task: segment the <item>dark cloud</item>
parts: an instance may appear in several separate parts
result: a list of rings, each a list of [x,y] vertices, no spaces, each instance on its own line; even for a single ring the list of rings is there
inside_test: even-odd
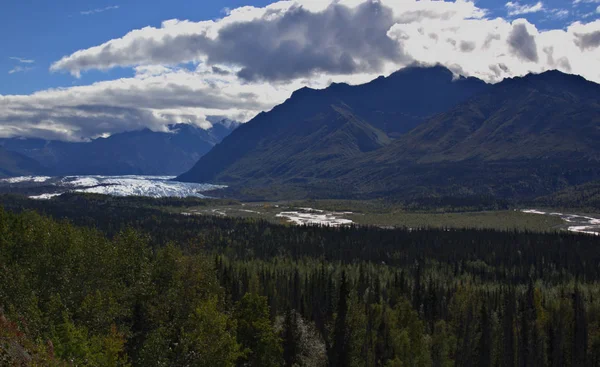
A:
[[[544,47],[543,50],[545,54],[546,52],[547,59],[546,63],[551,67],[560,69],[569,72],[571,71],[571,66],[569,60],[565,57],[561,57],[555,61],[554,56],[554,47],[550,46],[551,47]]]
[[[416,10],[414,11],[408,11],[404,12],[397,17],[396,20],[398,23],[403,24],[411,23],[421,21],[425,19],[438,19],[447,20],[451,18],[456,15],[456,11],[449,11],[441,13],[436,11],[430,10]]]
[[[212,66],[211,71],[212,69],[212,72],[218,75],[230,75],[230,72],[224,69],[220,68],[216,66]]]
[[[125,36],[123,40],[132,40],[125,46],[117,46],[111,41],[97,48],[78,52],[59,61],[52,66],[53,70],[65,69],[76,73],[82,70],[111,68],[116,66],[133,65],[141,62],[155,64],[174,64],[203,57],[207,58],[209,64],[216,65],[222,64],[237,65],[242,69],[237,75],[246,80],[287,80],[310,75],[315,72],[325,72],[335,74],[351,74],[361,72],[380,72],[386,61],[402,62],[410,59],[400,51],[397,43],[387,36],[387,32],[395,23],[393,10],[376,1],[368,1],[352,9],[340,4],[332,4],[322,12],[314,13],[300,6],[295,6],[285,11],[278,11],[278,15],[271,14],[249,21],[231,23],[220,29],[216,38],[211,38],[204,34],[194,34],[166,35],[162,37],[145,36],[140,32],[134,36]],[[218,66],[215,72],[223,71]],[[167,23],[166,27],[173,26]]]
[[[514,24],[507,40],[510,50],[513,54],[523,60],[533,62],[538,62],[537,45],[534,36],[529,33],[525,24],[521,23],[517,24]]]
[[[482,48],[484,49],[488,49],[490,46],[492,41],[496,40],[500,40],[500,38],[501,38],[499,34],[488,34],[488,35],[485,40]]]
[[[460,50],[464,52],[470,52],[474,50],[475,50],[476,47],[475,42],[461,41],[460,44]]]
[[[575,43],[579,48],[583,50],[597,48],[600,44],[600,31],[597,31],[589,33],[575,33]]]
[[[394,23],[393,11],[376,2],[367,2],[353,9],[337,4],[332,5],[320,13],[313,13],[301,7],[293,8],[274,21],[265,21],[261,18],[251,22],[236,23],[221,29],[218,38],[207,48],[208,60],[212,63],[232,63],[243,66],[238,76],[247,80],[265,79],[270,80],[285,80],[309,75],[314,72],[324,72],[336,74],[352,74],[358,72],[376,72],[381,70],[384,61],[401,61],[408,58],[401,54],[396,43],[387,36],[387,32]]]

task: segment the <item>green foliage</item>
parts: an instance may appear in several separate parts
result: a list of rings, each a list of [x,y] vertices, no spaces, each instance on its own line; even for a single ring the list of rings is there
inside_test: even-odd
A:
[[[200,218],[189,221],[185,217],[161,216],[133,221],[134,214],[148,212],[123,209],[121,222],[97,208],[89,211],[100,229],[116,231],[107,236],[98,231],[56,221],[29,211],[16,214],[0,210],[0,356],[0,364],[54,366],[69,364],[83,366],[433,366],[595,366],[600,362],[600,238],[585,235],[477,230],[386,230],[360,227],[338,228],[276,226],[268,222],[223,218]],[[166,238],[195,230],[183,243],[157,241],[153,234]],[[137,230],[129,229],[125,224],[137,223]],[[109,205],[109,214],[122,213]]]
[[[96,231],[78,228],[66,223],[59,223],[30,212],[14,215],[0,210],[0,299],[0,307],[11,320],[23,320],[17,327],[25,329],[32,340],[49,340],[56,358],[83,366],[171,365],[176,364],[209,365],[234,365],[240,354],[236,339],[236,323],[222,307],[223,294],[214,273],[212,262],[201,256],[186,256],[172,245],[153,252],[145,236],[131,230],[125,230],[109,241]],[[43,356],[46,350],[35,345],[25,347]],[[15,351],[14,340],[7,350]]]
[[[181,359],[183,365],[206,366],[234,366],[237,360],[243,355],[240,351],[240,346],[236,340],[236,322],[226,314],[223,313],[219,310],[221,306],[219,301],[214,297],[201,303],[192,316],[190,320],[189,331],[185,332],[181,341]]]
[[[253,366],[257,367],[262,366],[280,366],[282,363],[282,352],[281,341],[274,331],[269,318],[269,310],[266,297],[262,297],[248,292],[237,304],[235,310],[235,316],[238,323],[237,332],[237,339],[243,349],[244,356],[239,363],[241,365]]]

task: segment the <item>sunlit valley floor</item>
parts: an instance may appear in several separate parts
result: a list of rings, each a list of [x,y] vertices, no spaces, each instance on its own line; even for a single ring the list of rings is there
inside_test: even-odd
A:
[[[60,196],[66,194],[95,194],[122,197],[126,204],[131,197],[131,204],[136,205],[142,200],[149,206],[165,212],[187,216],[204,215],[259,219],[281,224],[338,226],[353,225],[376,226],[382,228],[483,228],[505,230],[555,231],[564,230],[592,234],[600,233],[600,215],[575,209],[571,211],[546,209],[512,208],[496,210],[476,210],[465,208],[449,212],[439,208],[424,210],[409,209],[380,200],[361,201],[343,200],[319,200],[264,202],[242,202],[234,199],[230,200],[210,199],[211,195],[218,195],[222,186],[175,182],[172,176],[69,176],[65,177],[23,176],[0,180],[0,193],[24,193],[29,199],[61,201]],[[156,200],[162,198],[183,198],[182,205],[162,205]]]

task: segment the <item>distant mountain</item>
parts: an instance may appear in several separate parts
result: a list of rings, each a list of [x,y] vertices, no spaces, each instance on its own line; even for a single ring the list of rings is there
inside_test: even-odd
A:
[[[398,140],[383,156],[386,162],[404,159],[421,162],[456,161],[471,159],[493,160],[516,159],[584,158],[596,161],[600,160],[600,86],[581,77],[554,71],[506,80],[490,88],[485,92],[431,119]]]
[[[193,169],[177,178],[184,181],[207,182],[213,181],[228,182],[260,178],[265,183],[271,178],[300,178],[300,181],[320,176],[322,168],[336,160],[351,157],[377,149],[388,144],[395,137],[405,133],[432,116],[449,108],[488,88],[487,84],[475,78],[455,78],[449,70],[442,67],[423,68],[411,67],[395,73],[386,78],[381,77],[363,85],[334,84],[323,90],[304,88],[297,91],[281,105],[268,112],[260,114],[237,130],[198,162]]]
[[[508,198],[535,198],[600,178],[600,86],[580,77],[555,71],[509,79],[491,86],[472,79],[452,79],[449,70],[438,67],[406,70],[357,87],[335,85],[323,91],[299,90],[284,104],[258,116],[228,137],[200,160],[193,169],[178,178],[185,181],[225,183],[235,187],[254,188],[267,192],[266,187],[276,187],[278,191],[301,196],[326,197],[393,197],[406,199],[422,196],[486,196]],[[349,133],[329,146],[318,144],[340,128],[339,115],[330,111],[344,111],[345,121],[360,121],[361,129],[344,129]],[[426,117],[427,105],[445,108]],[[442,86],[442,91],[432,90],[428,95],[426,85]],[[349,149],[366,140],[368,149]],[[378,115],[365,106],[373,106],[379,99]],[[416,127],[402,134],[402,127],[416,123]],[[354,98],[369,89],[362,103]],[[402,118],[409,115],[423,117],[420,121]],[[402,88],[418,85],[414,94]],[[398,90],[396,103],[390,90]],[[386,116],[385,124],[377,116]],[[372,139],[359,139],[358,135]]]
[[[55,175],[93,174],[100,175],[119,175],[128,174],[151,175],[177,175],[191,168],[198,159],[234,130],[239,125],[231,120],[226,120],[221,123],[215,123],[212,128],[207,130],[188,124],[171,125],[168,132],[154,132],[148,129],[115,134],[107,138],[99,138],[89,142],[77,143],[36,139],[0,139],[0,146],[37,160]]]
[[[47,169],[43,167],[40,163],[19,153],[8,151],[0,146],[0,178],[15,176],[32,175],[42,175],[47,173]]]
[[[467,194],[490,195],[505,197],[535,197],[600,178],[600,85],[588,81],[581,77],[551,71],[545,73],[506,80],[493,86],[483,93],[425,122],[385,148],[342,166],[330,174],[367,192],[393,192],[399,195],[414,195],[422,191],[442,193],[446,195]],[[370,177],[371,183],[363,185],[363,177]],[[348,173],[350,166],[354,171]]]

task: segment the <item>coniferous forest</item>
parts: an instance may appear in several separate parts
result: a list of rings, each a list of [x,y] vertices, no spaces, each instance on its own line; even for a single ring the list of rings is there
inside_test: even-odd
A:
[[[561,233],[456,229],[386,229],[350,226],[341,228],[285,226],[257,220],[202,216],[186,217],[149,208],[140,200],[128,201],[94,196],[76,195],[61,201],[35,201],[4,197],[0,219],[0,366],[530,366],[600,366],[600,237]]]

